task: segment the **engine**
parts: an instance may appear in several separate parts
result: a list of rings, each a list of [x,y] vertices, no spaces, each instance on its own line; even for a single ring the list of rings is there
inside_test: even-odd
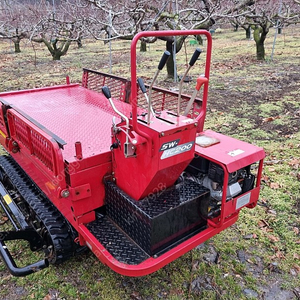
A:
[[[215,163],[197,155],[191,162],[184,172],[180,175],[179,181],[190,180],[194,181],[210,190],[210,202],[208,208],[207,217],[216,217],[220,213],[221,201],[223,196],[224,190],[224,172],[223,168],[219,165]],[[250,172],[251,167],[250,165],[246,167],[239,169],[235,172],[229,173],[228,183],[226,191],[226,202],[233,198],[250,190],[254,187],[255,176]]]

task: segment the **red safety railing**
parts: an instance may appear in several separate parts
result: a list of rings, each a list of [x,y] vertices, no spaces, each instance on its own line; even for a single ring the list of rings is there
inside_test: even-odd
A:
[[[84,68],[83,71],[82,82],[82,86],[91,90],[98,92],[102,92],[101,90],[104,85],[108,86],[111,92],[112,98],[123,102],[130,103],[131,85],[131,81],[124,78],[118,76],[114,76],[109,74],[88,69]],[[178,100],[178,92],[173,92],[169,90],[154,86],[152,90],[152,95],[151,95],[153,110],[158,111],[167,110],[176,112],[177,108]],[[146,110],[148,105],[144,96],[140,89],[138,89],[138,94],[137,95],[139,108]],[[190,99],[190,95],[182,95],[182,99],[181,103],[180,110],[183,114],[185,108],[187,104]],[[198,98],[195,99],[198,100],[198,103],[202,103],[202,99]],[[150,87],[146,83],[146,88]]]
[[[39,168],[43,170],[51,179],[64,174],[64,164],[61,150],[57,142],[52,137],[30,122],[23,116],[14,110],[8,110],[7,113],[8,124],[10,131],[10,138],[17,143],[20,150],[24,154],[33,162],[39,165]],[[60,180],[60,185],[65,186],[64,180]]]
[[[4,109],[5,109],[4,105],[1,104],[0,107],[0,134],[3,135],[7,136],[7,132],[4,116]]]

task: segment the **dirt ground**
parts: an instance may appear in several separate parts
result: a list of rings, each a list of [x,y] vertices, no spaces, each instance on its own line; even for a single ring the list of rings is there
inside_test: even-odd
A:
[[[294,97],[295,93],[299,95],[299,84],[300,78],[299,65],[285,65],[280,63],[276,63],[276,71],[273,65],[269,67],[267,64],[263,66],[264,72],[264,80],[256,84],[248,83],[248,78],[232,78],[229,84],[233,87],[238,87],[251,86],[251,90],[225,89],[211,89],[210,99],[218,99],[218,101],[210,103],[210,109],[220,109],[220,103],[222,103],[222,111],[225,113],[234,114],[236,122],[231,122],[228,130],[230,132],[239,126],[239,120],[248,117],[249,111],[244,107],[250,107],[252,115],[252,120],[254,120],[253,128],[259,128],[272,134],[272,138],[276,139],[280,139],[299,131],[300,125],[300,109],[295,109],[295,105],[285,101],[285,97],[289,96]],[[267,102],[276,104],[277,102],[283,104],[283,110],[279,113],[291,116],[291,121],[283,124],[277,124],[266,119],[261,117],[260,104]],[[274,118],[279,117],[276,111],[270,111],[270,118]],[[297,61],[300,62],[300,57]],[[232,67],[235,68],[234,64]]]

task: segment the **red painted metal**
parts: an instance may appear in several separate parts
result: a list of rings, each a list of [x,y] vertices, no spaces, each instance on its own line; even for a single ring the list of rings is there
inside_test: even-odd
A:
[[[220,142],[213,145],[209,147],[201,147],[197,145],[195,151],[200,155],[218,164],[223,164],[226,168],[226,173],[231,173],[239,169],[256,162],[264,158],[265,154],[263,148],[232,138],[210,130],[206,130],[201,134],[209,137],[218,139]]]
[[[115,149],[113,162],[114,170],[114,175],[117,185],[122,189],[130,196],[134,199],[138,200],[173,185],[183,171],[194,156],[194,144],[196,133],[196,127],[194,121],[183,116],[177,117],[163,110],[159,118],[152,117],[149,125],[145,124],[148,117],[139,117],[139,124],[142,129],[152,140],[152,149],[153,155],[149,155],[147,151],[148,144],[142,143],[136,147],[136,156],[124,159],[123,149]],[[178,145],[184,145],[187,143],[192,143],[189,150],[170,157],[164,158],[164,151],[160,151],[162,145],[175,142],[173,141],[178,141]],[[117,138],[123,144],[126,138],[125,134],[119,134]]]
[[[115,259],[99,242],[90,232],[85,225],[79,225],[79,233],[83,236],[84,240],[88,241],[87,245],[93,252],[97,258],[113,270],[123,275],[135,277],[147,275],[152,273],[163,267],[181,256],[212,237],[228,227],[234,224],[238,218],[237,214],[227,218],[222,227],[216,228],[211,227],[203,231],[170,250],[160,256],[156,258],[152,257],[148,259],[137,265],[131,265],[122,263]]]
[[[112,118],[115,117],[118,123],[119,117],[112,109],[108,101],[103,95],[76,85],[67,85],[62,87],[47,89],[28,90],[27,93],[23,92],[7,93],[1,95],[2,98],[12,106],[15,110],[27,115],[34,120],[66,142],[62,152],[64,160],[71,162],[76,160],[75,143],[79,141],[82,145],[82,153],[83,157],[90,157],[110,151],[111,138],[110,133],[112,122]],[[116,101],[117,108],[129,116],[131,109],[130,105],[122,102]]]
[[[85,69],[82,80],[82,86],[68,83],[60,86],[12,92],[1,93],[0,122],[0,141],[25,171],[57,207],[78,232],[80,243],[88,246],[101,261],[120,274],[131,276],[140,276],[152,273],[233,224],[238,218],[239,211],[245,206],[251,208],[256,205],[259,193],[264,154],[263,149],[209,130],[203,131],[207,103],[212,41],[209,32],[201,30],[142,32],[134,37],[131,47],[131,82],[123,78]],[[129,195],[137,200],[166,187],[173,185],[179,175],[196,154],[218,165],[224,170],[223,190],[227,191],[229,174],[258,162],[255,188],[230,200],[226,200],[226,191],[222,195],[220,216],[208,221],[207,228],[156,258],[152,257],[137,265],[127,265],[116,260],[104,247],[88,229],[86,225],[95,219],[95,210],[105,205],[105,191],[103,181],[106,176],[115,179],[118,186]],[[203,85],[203,96],[194,103],[194,110],[190,115],[193,119],[171,113],[167,110],[176,111],[178,94],[153,86],[152,100],[154,108],[160,111],[160,116],[151,118],[151,122],[147,125],[147,116],[140,115],[146,111],[145,98],[137,89],[136,78],[136,45],[140,38],[152,36],[176,36],[183,35],[205,35],[207,40],[206,58],[204,80],[199,80],[197,88]],[[99,91],[104,84],[111,86],[113,101],[117,109],[130,119],[128,129],[124,128],[125,123],[113,109],[106,98]],[[163,146],[175,141],[181,146],[192,142],[190,150],[164,157]],[[135,155],[125,158],[123,145],[126,140],[126,131],[128,131],[130,143],[135,141]],[[214,139],[217,143],[204,147],[197,145],[197,137],[201,135]],[[190,96],[182,95],[183,110]],[[117,146],[112,152],[110,147],[114,142]],[[118,130],[112,130],[113,121]],[[243,196],[247,201],[241,201]],[[7,125],[4,117],[6,113]]]
[[[139,40],[143,37],[150,37],[154,36],[158,37],[169,36],[178,36],[183,34],[183,32],[179,30],[171,30],[167,31],[159,31],[161,32],[153,31],[147,31],[139,32],[133,39],[131,45],[131,82],[137,82],[136,65],[136,46]],[[205,35],[207,40],[206,59],[205,67],[205,71],[204,76],[209,80],[212,43],[212,38],[209,32],[205,30],[185,30],[184,33],[186,35]],[[144,136],[148,141],[150,140],[146,133],[142,130],[137,121],[137,109],[138,105],[137,90],[137,86],[132,84],[131,92],[132,114],[133,115],[132,120],[133,130],[142,136]],[[206,113],[206,106],[208,91],[208,84],[205,84],[204,87],[203,102],[204,106],[202,112],[196,120],[201,122],[199,123],[204,125],[204,121]],[[199,133],[203,128],[198,128]]]

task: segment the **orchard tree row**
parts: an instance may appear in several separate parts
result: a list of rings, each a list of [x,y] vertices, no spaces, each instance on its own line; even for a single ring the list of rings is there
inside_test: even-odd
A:
[[[11,40],[15,46],[15,52],[20,52],[20,41],[25,38],[33,42],[44,43],[54,60],[58,60],[66,54],[71,43],[76,41],[80,48],[83,39],[91,37],[106,42],[113,39],[132,39],[137,32],[150,30],[203,29],[208,30],[222,22],[227,22],[236,27],[244,28],[247,36],[252,29],[256,47],[257,59],[264,60],[265,56],[264,42],[271,27],[281,28],[300,22],[300,0],[151,0],[126,0],[120,1],[112,0],[0,0],[0,38]],[[166,49],[173,53],[172,49],[181,50],[185,37],[175,39],[172,37],[161,37],[166,43]],[[141,47],[145,49],[145,44],[155,42],[154,38],[142,40]],[[167,66],[169,75],[172,76],[173,69],[171,65]],[[172,63],[172,59],[167,60]]]

